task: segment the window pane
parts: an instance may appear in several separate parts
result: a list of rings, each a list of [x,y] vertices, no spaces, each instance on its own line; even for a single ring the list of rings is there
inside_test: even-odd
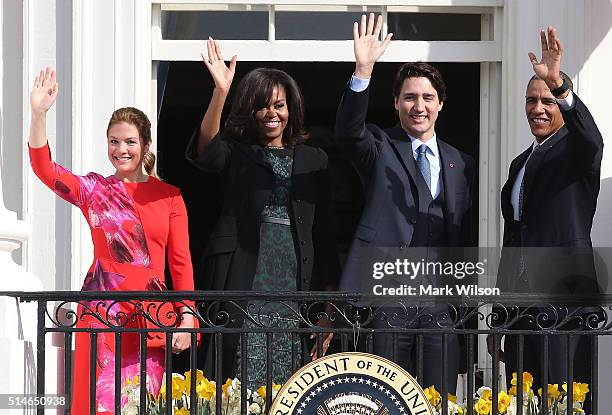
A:
[[[165,11],[162,14],[162,38],[172,40],[204,40],[211,36],[216,39],[225,40],[268,40],[268,13],[263,11]]]
[[[285,40],[349,40],[353,38],[352,30],[353,22],[358,21],[362,13],[358,12],[284,12],[280,11],[275,13],[276,35],[276,39]]]
[[[451,14],[429,13],[388,13],[388,31],[394,33],[393,40],[430,41],[477,41],[481,40],[481,14]]]

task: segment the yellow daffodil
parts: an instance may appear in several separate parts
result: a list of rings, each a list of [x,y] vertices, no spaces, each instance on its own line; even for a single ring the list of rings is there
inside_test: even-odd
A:
[[[528,372],[523,372],[523,383],[522,387],[524,393],[530,390],[533,384],[533,376]],[[518,381],[516,372],[513,372],[512,376],[511,385],[516,386]]]
[[[225,395],[227,395],[227,390],[232,384],[232,379],[228,378],[227,378],[226,382],[222,386],[222,393]]]
[[[184,393],[186,393],[187,388],[187,384],[185,383],[185,379],[181,374],[172,373],[172,399],[180,399]],[[165,381],[164,377],[160,391],[160,395],[165,399],[166,398]]]
[[[456,404],[457,401],[457,397],[454,395],[450,393],[448,393],[448,400],[451,402]]]
[[[431,386],[425,389],[424,390],[425,394],[431,405],[435,407],[436,406],[441,402],[441,397],[439,393],[432,384]]]
[[[511,402],[511,398],[509,394],[504,391],[500,391],[498,394],[498,412],[502,414],[506,413],[507,409]]]
[[[256,391],[261,398],[264,399],[266,398],[267,387],[265,385],[261,385]],[[273,393],[276,392],[278,392],[282,386],[281,384],[272,383],[272,387]]]
[[[491,413],[492,407],[492,402],[486,399],[480,398],[475,405],[475,410],[477,414],[482,415],[487,415]]]
[[[205,378],[202,370],[197,370],[196,373],[196,385],[203,381]],[[191,382],[191,371],[188,371],[184,373],[187,384],[190,384]]]
[[[588,383],[578,383],[577,386],[576,399],[577,401],[582,403],[585,401],[587,393],[590,391],[589,388]]]
[[[126,384],[129,385],[133,384],[135,385],[139,385],[139,376],[137,375],[135,375],[133,379],[126,378]]]
[[[200,398],[206,400],[210,400],[215,394],[216,389],[216,385],[214,381],[210,381],[204,377],[204,380],[196,385],[196,392]]]
[[[558,384],[548,384],[547,389],[548,399],[548,406],[552,406],[554,402],[560,400],[561,394],[561,393],[558,388]],[[538,394],[541,398],[542,396],[542,388],[538,388]]]
[[[191,413],[184,407],[180,408],[174,407],[173,415],[188,415]]]
[[[267,389],[265,385],[261,385],[256,391],[261,398],[265,400],[266,394]]]
[[[517,391],[516,386],[510,386],[512,387],[508,390],[508,394],[511,396],[512,396],[516,397],[517,395]]]
[[[577,402],[583,403],[586,398],[587,393],[590,391],[589,388],[588,383],[583,383],[573,382],[573,400]],[[567,384],[563,382],[562,389],[567,393]]]
[[[482,393],[481,399],[483,399],[488,401],[492,401],[492,390],[488,389],[485,389]]]

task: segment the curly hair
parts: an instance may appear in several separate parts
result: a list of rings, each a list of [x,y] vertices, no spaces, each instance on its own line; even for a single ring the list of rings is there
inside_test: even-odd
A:
[[[304,129],[304,103],[303,96],[295,80],[284,71],[270,68],[256,68],[248,73],[239,83],[233,98],[231,110],[225,124],[225,134],[241,142],[257,142],[260,134],[256,126],[255,113],[260,109],[269,105],[273,97],[273,91],[275,87],[282,86],[285,90],[289,115],[288,121],[283,133],[283,144],[290,147],[294,146],[305,141],[308,137]]]

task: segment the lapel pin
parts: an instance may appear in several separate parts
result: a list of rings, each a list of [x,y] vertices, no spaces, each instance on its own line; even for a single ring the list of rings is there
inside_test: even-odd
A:
[[[452,168],[456,167],[455,166],[455,164],[453,163],[449,163],[449,167]]]

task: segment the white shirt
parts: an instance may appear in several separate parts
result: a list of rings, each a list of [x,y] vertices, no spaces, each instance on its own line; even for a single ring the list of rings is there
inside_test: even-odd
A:
[[[429,188],[430,188],[432,197],[434,199],[439,195],[441,187],[440,184],[440,176],[441,166],[439,152],[435,132],[433,137],[425,143],[418,139],[407,134],[406,135],[410,138],[413,152],[413,156],[416,162],[418,156],[417,149],[423,144],[427,145],[426,156],[430,164],[431,182]],[[354,75],[350,79],[349,88],[355,92],[363,92],[369,85],[369,79],[358,78]]]
[[[519,197],[521,184],[523,180],[525,171],[526,161],[519,171],[517,175],[512,188],[511,197],[511,204],[513,208],[513,217],[516,221],[520,220],[519,209]],[[562,99],[557,98],[557,102],[561,109],[566,110],[571,109],[574,105],[574,97],[573,92],[570,92],[566,98]],[[533,151],[533,150],[538,143],[535,139],[531,147],[531,152],[527,159],[528,161]],[[540,145],[543,146],[550,137],[549,135]]]

